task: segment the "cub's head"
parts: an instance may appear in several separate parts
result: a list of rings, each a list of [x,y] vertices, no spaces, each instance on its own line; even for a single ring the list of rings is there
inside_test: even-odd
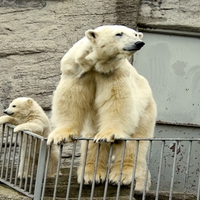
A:
[[[18,119],[24,118],[28,116],[31,110],[32,102],[33,104],[33,99],[25,97],[20,97],[15,99],[14,99],[10,104],[8,108],[5,111],[4,109],[4,113],[15,118],[20,118]]]
[[[92,42],[95,53],[96,51],[96,56],[99,58],[111,57],[111,58],[116,56],[118,55],[122,55],[122,57],[126,57],[131,55],[142,48],[145,44],[142,40],[143,36],[143,34],[132,29],[128,28],[124,26],[113,25],[109,25],[107,26],[102,26],[97,28],[93,30],[87,30],[85,34],[88,39]]]

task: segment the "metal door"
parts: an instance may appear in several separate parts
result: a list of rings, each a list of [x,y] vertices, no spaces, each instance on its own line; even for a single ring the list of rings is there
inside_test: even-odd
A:
[[[200,138],[200,56],[200,35],[196,34],[174,34],[169,32],[143,32],[145,45],[140,51],[135,54],[133,64],[139,73],[148,79],[153,92],[154,97],[156,101],[158,110],[157,123],[155,131],[155,137],[194,138]],[[200,168],[200,153],[191,151],[191,166],[189,170],[189,181],[187,190],[191,192],[196,190],[198,183],[198,179]],[[187,154],[188,145],[183,144],[177,152],[177,167],[175,174],[175,187],[176,191],[183,191],[183,179],[186,160],[181,160],[181,154]],[[158,172],[158,163],[156,161],[160,154],[159,150],[159,144],[153,148],[151,171],[152,175],[152,189],[155,189],[156,179]],[[167,157],[167,151],[164,159],[166,159],[165,166],[163,170],[163,183],[161,187],[162,190],[166,190],[171,178],[170,170],[171,166],[170,158]],[[168,152],[173,151],[173,142],[167,144],[168,146]],[[198,147],[200,151],[200,143],[195,143]]]

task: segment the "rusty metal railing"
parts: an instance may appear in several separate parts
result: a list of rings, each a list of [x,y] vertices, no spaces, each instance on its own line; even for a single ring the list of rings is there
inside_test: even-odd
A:
[[[99,159],[100,149],[102,144],[97,144],[96,157],[94,165],[94,169],[93,180],[90,185],[84,185],[85,166],[87,159],[87,155],[89,143],[94,141],[90,138],[74,138],[74,142],[60,145],[60,154],[59,162],[54,164],[57,165],[57,173],[55,177],[51,178],[47,177],[49,161],[51,151],[51,147],[47,145],[47,139],[30,132],[25,131],[18,133],[13,132],[14,126],[9,124],[3,125],[0,147],[0,182],[5,184],[23,194],[34,199],[39,200],[45,199],[46,196],[52,199],[60,198],[67,199],[73,198],[79,200],[86,198],[91,200],[98,198],[105,200],[109,198],[113,198],[117,200],[122,198],[131,200],[135,197],[145,200],[150,196],[156,200],[161,199],[164,197],[170,199],[199,199],[200,195],[199,157],[200,153],[199,148],[200,142],[200,138],[145,138],[123,139],[116,141],[122,144],[120,170],[119,180],[117,184],[113,186],[109,181],[109,175],[111,167],[113,163],[113,145],[116,143],[110,143],[107,165],[105,182],[97,185],[95,181]],[[145,174],[144,190],[139,192],[134,190],[136,169],[139,147],[142,141],[149,142],[149,148],[146,159],[147,163],[146,172],[151,171],[151,186],[150,191],[146,191],[149,176],[149,172]],[[127,142],[135,142],[135,152],[134,163],[131,176],[132,183],[126,187],[121,185],[122,172],[123,168]],[[81,180],[78,185],[77,178],[76,172],[77,168],[77,158],[79,163],[79,160],[80,144],[83,140],[86,144],[81,153],[85,155],[82,159],[82,165]],[[71,144],[70,148],[66,149]]]

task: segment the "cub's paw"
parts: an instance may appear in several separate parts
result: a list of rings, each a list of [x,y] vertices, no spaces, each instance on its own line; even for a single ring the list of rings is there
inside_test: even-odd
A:
[[[115,167],[113,168],[112,168],[110,173],[109,176],[109,182],[114,185],[117,185],[119,182],[120,181],[120,184],[123,185],[127,185],[131,184],[132,180],[132,167],[128,168],[130,167],[123,169],[123,171],[121,177],[121,181],[120,179],[119,181],[120,175],[120,167]]]
[[[69,128],[63,127],[59,127],[61,128],[57,128],[50,133],[48,137],[47,144],[49,145],[54,144],[58,144],[58,145],[62,143],[71,142],[73,141],[73,138],[75,138],[79,136],[76,132]]]
[[[19,125],[15,127],[14,130],[15,134],[16,132],[25,131],[32,131],[30,130],[29,129],[24,127],[25,126]]]
[[[94,142],[98,143],[103,142],[114,142],[115,139],[119,139],[125,137],[124,135],[125,135],[122,131],[111,129],[103,131],[102,131],[97,134],[94,138]]]
[[[0,124],[8,123],[9,121],[7,116],[4,116],[0,117]]]
[[[87,185],[91,185],[94,179],[94,165],[86,165],[86,167],[84,175],[84,184]],[[106,177],[106,169],[105,169],[101,168],[103,169],[98,169],[96,173],[95,182],[96,184],[103,183],[105,181]],[[79,168],[78,173],[78,183],[81,183],[82,177],[82,168]]]

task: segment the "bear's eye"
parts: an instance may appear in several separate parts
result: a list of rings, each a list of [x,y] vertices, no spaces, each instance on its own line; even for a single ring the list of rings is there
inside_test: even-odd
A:
[[[137,34],[134,35],[137,37]]]
[[[117,33],[116,36],[121,36],[119,37],[123,36],[123,32],[119,33]]]
[[[16,105],[14,105],[11,107],[16,107]]]

